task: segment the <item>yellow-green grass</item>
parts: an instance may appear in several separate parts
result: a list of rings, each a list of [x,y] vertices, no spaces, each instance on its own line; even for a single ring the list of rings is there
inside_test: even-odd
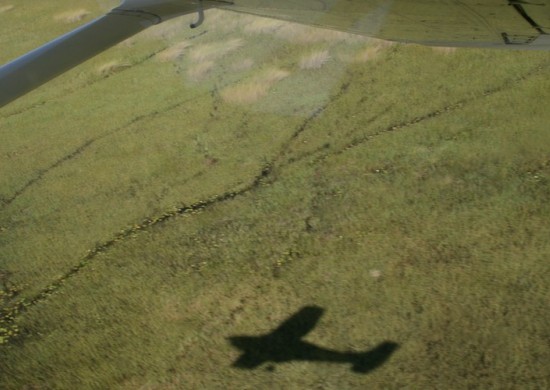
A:
[[[469,50],[441,51],[415,46],[391,45],[321,33],[281,23],[261,23],[249,17],[209,12],[203,30],[188,30],[186,19],[144,34],[118,46],[0,111],[0,279],[2,311],[0,358],[1,387],[10,388],[531,388],[548,388],[549,339],[548,297],[550,139],[548,110],[550,62],[548,53]],[[290,361],[271,370],[238,370],[230,366],[239,353],[225,339],[231,335],[267,333],[300,308],[313,303],[327,311],[307,340],[331,349],[365,351],[388,339],[400,345],[388,362],[367,375],[353,374],[346,365]],[[10,36],[17,27],[27,42],[1,39],[10,57],[40,43],[45,34],[30,38],[40,28],[52,35],[71,26],[55,20],[55,15],[81,8],[95,16],[102,11],[102,2],[65,2],[50,5],[25,3],[1,15],[0,37]],[[302,69],[299,62],[306,56],[324,51],[331,58],[318,68]],[[194,55],[220,42],[234,42],[223,57]],[[252,84],[262,92],[251,99],[230,99]],[[181,54],[162,57],[163,49],[184,48]],[[97,72],[108,64],[125,64],[115,71]],[[196,79],[191,71],[202,66],[209,68]],[[285,77],[270,77],[276,68]],[[239,66],[248,59],[254,66]]]

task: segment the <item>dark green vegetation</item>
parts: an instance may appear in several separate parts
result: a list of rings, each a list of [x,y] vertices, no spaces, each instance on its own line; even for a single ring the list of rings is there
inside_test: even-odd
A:
[[[187,29],[188,19],[159,27],[117,47],[0,111],[0,260],[1,314],[0,378],[2,388],[136,388],[159,389],[184,388],[461,388],[536,389],[549,387],[550,329],[548,324],[550,233],[550,57],[549,53],[468,50],[442,51],[416,46],[387,45],[358,38],[229,14],[210,13],[201,31]],[[229,336],[265,334],[306,304],[324,307],[326,314],[305,340],[338,351],[366,351],[387,340],[400,347],[383,366],[363,376],[335,363],[292,362],[251,371],[230,367],[240,353],[227,342]],[[54,16],[72,9],[74,2],[25,2],[0,15],[1,63],[78,24],[65,24]],[[98,15],[97,1],[81,1],[82,6]]]

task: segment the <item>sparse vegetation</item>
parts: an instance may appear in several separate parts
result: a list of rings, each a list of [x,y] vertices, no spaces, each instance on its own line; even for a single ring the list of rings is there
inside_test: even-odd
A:
[[[209,10],[203,31],[186,29],[187,21],[177,21],[121,44],[0,111],[0,387],[8,389],[32,388],[148,388],[157,389],[288,388],[541,389],[550,387],[546,364],[550,361],[548,317],[550,229],[550,114],[543,103],[550,95],[550,58],[548,53],[458,49],[447,55],[426,47],[382,43],[306,28],[315,40],[283,38],[302,27]],[[315,304],[327,311],[307,340],[340,351],[364,351],[387,339],[401,346],[389,361],[368,375],[357,375],[341,365],[295,361],[267,370],[236,370],[230,366],[240,353],[227,342],[227,336],[267,333],[302,306]],[[35,2],[14,9],[0,27],[0,63],[15,52],[44,43],[37,31],[59,32],[59,23],[51,17],[73,9],[73,1]],[[298,70],[304,54],[327,51],[332,59],[317,69]],[[94,17],[104,11],[92,0],[80,2]],[[16,26],[25,43],[12,39]],[[107,63],[108,79],[97,71]]]

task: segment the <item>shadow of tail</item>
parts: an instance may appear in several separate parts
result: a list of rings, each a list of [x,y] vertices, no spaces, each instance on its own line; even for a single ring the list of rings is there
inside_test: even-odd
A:
[[[399,345],[397,343],[389,342],[383,342],[375,348],[367,352],[354,354],[352,358],[352,371],[358,373],[364,374],[377,368],[386,362],[394,352],[398,349]]]

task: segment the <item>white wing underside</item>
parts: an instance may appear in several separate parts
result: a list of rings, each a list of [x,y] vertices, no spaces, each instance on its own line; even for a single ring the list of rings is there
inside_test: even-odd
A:
[[[385,39],[445,46],[493,47],[550,49],[550,0],[539,0],[535,3],[516,0],[487,0],[481,4],[477,1],[425,0],[421,2],[406,0],[236,0],[232,1],[188,0],[125,0],[121,5],[109,13],[30,52],[0,68],[0,108],[10,102],[103,51],[153,25],[174,17],[213,7],[323,27]]]

